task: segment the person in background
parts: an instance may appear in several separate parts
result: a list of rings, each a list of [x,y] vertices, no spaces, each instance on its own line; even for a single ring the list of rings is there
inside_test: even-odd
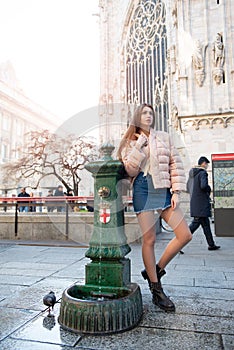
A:
[[[26,201],[18,201],[18,203],[24,203],[22,204],[20,204],[19,207],[19,211],[22,212],[24,211],[27,212],[29,211],[29,206],[24,204],[27,204],[30,202]],[[26,192],[26,188],[21,188],[21,192],[18,195],[18,197],[22,198],[23,197],[30,197],[30,195]]]
[[[4,212],[7,212],[7,204],[7,200],[3,200],[2,204],[3,203],[6,203],[6,204],[3,208]],[[4,197],[7,197],[7,190],[5,190]]]
[[[52,202],[50,201],[48,201],[47,208],[47,212],[53,212],[54,208],[52,205]],[[48,190],[47,198],[48,197],[53,197],[53,191],[52,190]]]
[[[63,193],[67,196],[73,196],[73,193],[72,189],[69,188],[69,190],[68,188],[66,193]]]
[[[67,202],[69,205],[68,209],[71,211],[73,211],[74,205],[74,201],[72,200],[67,200]],[[67,190],[68,191],[63,194],[66,196],[73,197],[73,193],[72,189],[68,188]]]
[[[88,212],[94,212],[94,210],[93,206],[89,205],[86,205],[86,208]]]
[[[211,217],[211,202],[210,197],[211,189],[208,183],[208,176],[207,169],[210,162],[206,157],[203,156],[198,159],[198,165],[189,170],[189,177],[187,183],[187,190],[190,195],[190,215],[193,219],[189,227],[192,234],[198,229],[201,224],[208,246],[208,250],[216,250],[220,248],[220,246],[216,245],[213,238],[210,226],[210,222],[209,217]]]
[[[63,186],[61,185],[59,185],[55,191],[54,193],[54,197],[64,197]],[[57,212],[64,212],[65,210],[65,202],[63,201],[60,203],[64,203],[63,206],[57,206]],[[58,204],[58,202],[55,203]]]
[[[34,206],[30,205],[29,207],[29,211],[32,212],[36,212],[36,206]],[[32,198],[34,197],[34,193],[32,191],[30,194],[31,199]],[[35,202],[35,201],[31,201],[30,204],[36,203]]]

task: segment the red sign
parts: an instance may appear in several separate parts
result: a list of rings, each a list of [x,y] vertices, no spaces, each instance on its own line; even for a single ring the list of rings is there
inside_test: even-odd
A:
[[[230,160],[234,160],[234,153],[226,153],[224,154],[212,154],[212,161],[217,161]]]
[[[101,208],[99,211],[99,213],[100,221],[105,224],[109,222],[110,220],[110,209],[106,208]]]

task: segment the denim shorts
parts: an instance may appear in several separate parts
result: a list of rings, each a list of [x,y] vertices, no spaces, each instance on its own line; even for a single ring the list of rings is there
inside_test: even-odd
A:
[[[134,181],[133,186],[133,205],[135,213],[140,213],[145,211],[164,210],[171,206],[171,193],[169,188],[162,188],[156,189],[154,188],[151,175],[147,174],[145,177],[143,173],[144,172],[140,172]]]

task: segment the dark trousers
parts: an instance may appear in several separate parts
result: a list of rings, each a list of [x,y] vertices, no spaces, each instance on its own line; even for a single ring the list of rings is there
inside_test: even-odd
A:
[[[201,225],[205,236],[208,244],[210,246],[214,246],[215,243],[214,242],[210,226],[210,222],[208,217],[194,217],[193,220],[189,226],[191,233],[193,234],[199,227]]]

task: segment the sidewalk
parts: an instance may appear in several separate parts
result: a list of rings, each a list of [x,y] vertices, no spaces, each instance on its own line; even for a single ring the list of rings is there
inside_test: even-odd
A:
[[[178,349],[187,350],[203,349],[218,350],[230,350],[234,348],[234,238],[215,237],[216,243],[222,247],[217,251],[208,251],[202,231],[198,230],[194,235],[193,239],[184,250],[184,255],[178,254],[167,268],[167,275],[163,277],[162,281],[165,291],[170,295],[176,306],[176,313],[165,313],[151,303],[151,296],[148,290],[147,284],[141,277],[140,272],[143,267],[141,256],[141,245],[131,245],[132,250],[129,256],[131,258],[132,280],[140,285],[142,293],[144,308],[143,318],[138,327],[123,333],[106,336],[95,336],[79,335],[65,331],[57,324],[57,317],[59,313],[59,302],[55,307],[55,318],[48,318],[42,299],[51,289],[55,292],[57,299],[61,297],[63,290],[75,282],[79,284],[84,284],[85,265],[89,260],[84,257],[87,248],[79,246],[52,246],[42,242],[36,245],[32,242],[25,242],[0,241],[0,346],[0,350],[26,350],[111,349],[130,350],[147,349],[174,350]],[[173,233],[162,232],[157,238],[158,242],[156,252],[159,256]]]

